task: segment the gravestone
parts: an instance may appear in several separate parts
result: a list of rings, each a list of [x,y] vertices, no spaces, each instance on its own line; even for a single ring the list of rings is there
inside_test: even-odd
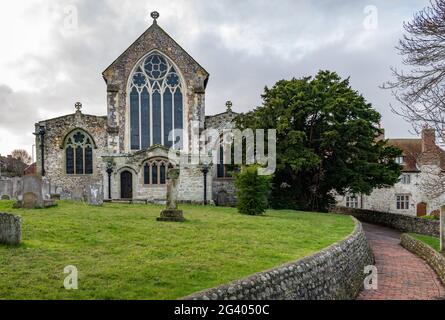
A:
[[[43,206],[43,200],[37,196],[38,195],[32,192],[28,192],[23,195],[23,202],[22,207],[26,209],[42,208]]]
[[[229,197],[226,191],[222,190],[224,191],[220,191],[217,195],[217,205],[220,206],[229,206]]]
[[[84,201],[86,200],[85,189],[83,185],[76,185],[73,189],[71,193],[71,197],[73,201]]]
[[[158,221],[171,222],[184,222],[185,220],[183,216],[183,211],[178,209],[177,201],[178,195],[178,187],[180,171],[179,169],[169,168],[167,176],[167,202],[166,209],[161,212],[161,216],[157,219]]]
[[[54,200],[45,199],[44,194],[44,183],[41,176],[33,175],[29,175],[22,178],[19,191],[18,189],[18,200],[14,207],[19,208],[33,209],[50,207],[56,205]]]
[[[42,180],[42,195],[44,200],[48,200],[51,199],[51,186],[50,181],[47,177],[43,177]]]
[[[0,198],[1,196],[2,200],[6,200],[2,197],[7,196],[10,200],[13,196],[13,181],[9,179],[0,179]]]
[[[87,196],[88,204],[94,206],[100,206],[102,205],[104,201],[103,196],[103,189],[101,185],[93,185],[95,184],[91,185],[87,188],[88,190]]]
[[[72,196],[73,192],[66,188],[61,188],[63,189],[59,192],[58,192],[60,195],[61,200],[73,200]]]
[[[22,235],[21,226],[21,218],[13,215],[4,213],[0,213],[0,243],[5,244],[12,245],[16,245],[20,244]]]

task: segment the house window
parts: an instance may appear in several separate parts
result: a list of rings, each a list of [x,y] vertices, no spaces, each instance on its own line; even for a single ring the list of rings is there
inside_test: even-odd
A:
[[[152,159],[154,160],[147,161],[144,165],[144,185],[165,185],[167,179],[168,161],[163,159]]]
[[[408,174],[404,174],[402,175],[400,180],[402,184],[410,184],[411,182],[411,176]]]
[[[93,140],[87,133],[82,130],[77,130],[72,133],[66,138],[65,150],[66,164],[66,173],[69,175],[88,175],[93,174]]]
[[[183,130],[183,93],[179,74],[171,62],[165,57],[158,53],[153,53],[144,59],[136,68],[131,77],[132,80],[128,89],[130,110],[130,138],[131,150],[143,150],[155,145],[162,145],[170,148],[173,144],[169,137],[172,130]]]
[[[358,208],[359,206],[358,197],[354,195],[350,196],[347,196],[346,199],[346,206],[350,208]]]
[[[409,204],[410,196],[408,195],[396,195],[396,206],[397,210],[408,210],[409,208]]]
[[[395,161],[397,164],[401,165],[405,164],[405,158],[404,156],[400,156],[396,158]]]

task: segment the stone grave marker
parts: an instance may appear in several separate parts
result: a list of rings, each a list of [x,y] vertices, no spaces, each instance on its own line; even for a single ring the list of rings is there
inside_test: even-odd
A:
[[[29,175],[23,177],[21,183],[19,191],[18,200],[14,206],[17,208],[23,208],[30,209],[43,208],[50,207],[55,205],[55,201],[48,199],[44,199],[44,184],[41,176],[35,175]]]
[[[157,219],[158,221],[173,222],[184,222],[185,220],[183,216],[183,211],[178,209],[177,201],[178,195],[178,187],[180,170],[171,167],[168,171],[167,178],[167,202],[166,209],[161,212],[161,216]]]
[[[97,184],[93,184],[88,187],[88,192],[87,196],[88,204],[94,206],[100,206],[102,205],[104,201],[103,196],[103,190],[102,186]]]
[[[2,200],[9,200],[10,199],[13,197],[13,181],[9,179],[0,179],[0,196]],[[6,199],[6,195],[8,198]]]
[[[85,189],[83,185],[76,185],[73,189],[71,195],[72,200],[77,201],[85,201]]]
[[[20,217],[5,213],[0,213],[0,243],[4,244],[13,245],[17,245],[21,243],[22,234],[21,221]]]
[[[43,177],[42,180],[42,195],[44,200],[48,200],[51,199],[51,186],[50,181],[47,177]]]

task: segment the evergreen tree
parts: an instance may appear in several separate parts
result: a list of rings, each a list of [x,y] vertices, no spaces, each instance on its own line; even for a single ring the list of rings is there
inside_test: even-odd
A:
[[[276,208],[291,208],[305,210],[325,210],[334,201],[332,190],[342,195],[347,192],[368,194],[375,188],[392,185],[398,181],[402,168],[393,160],[401,154],[401,150],[387,145],[386,141],[379,139],[383,132],[379,127],[381,116],[359,93],[350,87],[349,79],[343,80],[334,72],[321,71],[314,77],[279,81],[270,89],[266,87],[263,97],[263,105],[248,113],[240,115],[237,120],[238,127],[242,130],[246,128],[259,129],[277,129],[277,170],[274,176],[271,205]]]

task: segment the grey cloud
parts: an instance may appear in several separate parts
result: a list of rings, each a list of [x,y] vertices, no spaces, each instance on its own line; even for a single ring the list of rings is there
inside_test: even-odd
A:
[[[20,134],[32,131],[34,123],[44,117],[57,116],[73,112],[74,101],[83,101],[85,112],[102,115],[106,113],[106,94],[101,72],[150,25],[149,11],[160,10],[159,24],[211,73],[207,94],[207,114],[223,111],[226,99],[233,99],[235,111],[246,111],[260,104],[260,96],[265,85],[271,86],[277,80],[314,74],[320,69],[330,69],[345,77],[351,76],[352,86],[361,92],[383,115],[387,131],[394,136],[408,136],[409,125],[389,111],[388,104],[393,101],[389,93],[377,87],[390,77],[389,65],[400,65],[400,59],[393,48],[401,34],[402,22],[427,4],[427,0],[395,0],[390,2],[383,0],[373,1],[379,11],[379,27],[374,36],[360,46],[352,46],[363,34],[364,7],[370,4],[367,0],[353,1],[328,0],[324,1],[265,0],[227,1],[188,0],[173,2],[157,0],[149,1],[91,1],[87,0],[71,1],[51,2],[50,9],[58,14],[50,32],[52,46],[50,54],[43,56],[36,53],[23,53],[10,68],[17,68],[27,62],[32,62],[32,68],[23,71],[22,75],[42,89],[37,92],[8,87],[7,79],[0,79],[7,86],[0,86],[0,129],[8,130],[12,140],[29,145],[33,143],[32,136]],[[79,31],[66,33],[63,27],[63,7],[71,3],[75,4],[79,14]],[[235,37],[227,39],[221,32],[221,26],[237,29]],[[0,145],[0,152],[10,152]]]

